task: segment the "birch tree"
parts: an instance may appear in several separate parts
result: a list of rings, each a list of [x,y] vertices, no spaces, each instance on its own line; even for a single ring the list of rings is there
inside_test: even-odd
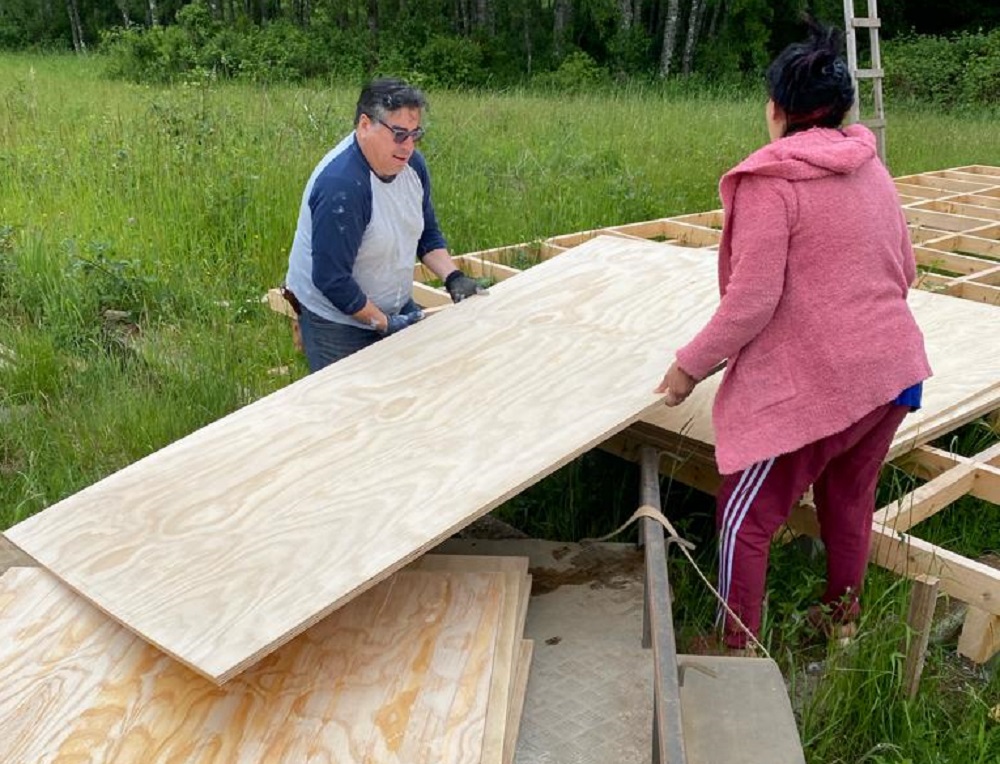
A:
[[[679,18],[679,0],[667,0],[666,13],[663,36],[663,42],[659,70],[659,77],[664,78],[669,76],[676,46],[678,22]]]

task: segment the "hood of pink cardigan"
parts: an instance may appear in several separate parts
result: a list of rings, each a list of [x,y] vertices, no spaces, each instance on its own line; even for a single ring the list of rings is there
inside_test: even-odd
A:
[[[720,195],[726,209],[730,208],[740,176],[748,174],[776,177],[792,181],[807,180],[833,175],[851,173],[876,156],[876,140],[874,134],[863,125],[855,124],[841,129],[817,128],[791,135],[768,144],[752,154],[725,175],[720,184]]]

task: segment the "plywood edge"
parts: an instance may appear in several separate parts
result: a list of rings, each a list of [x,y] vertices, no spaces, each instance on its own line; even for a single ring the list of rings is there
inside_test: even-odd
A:
[[[517,652],[524,626],[519,625],[522,586],[525,578],[522,574],[505,572],[504,600],[501,623],[499,630],[487,710],[481,762],[485,764],[502,764],[507,716],[517,657]]]
[[[511,701],[508,707],[503,748],[503,764],[513,764],[516,753],[516,749],[526,696],[534,645],[532,640],[522,639],[520,643],[516,671],[511,693]]]
[[[527,574],[529,566],[529,558],[522,556],[490,555],[442,554],[430,553],[424,555],[413,562],[410,567],[426,570],[459,571],[479,572],[483,571]]]

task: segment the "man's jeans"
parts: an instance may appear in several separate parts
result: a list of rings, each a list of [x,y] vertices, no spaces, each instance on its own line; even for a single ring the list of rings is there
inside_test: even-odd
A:
[[[321,317],[302,306],[301,312],[298,316],[303,346],[311,372],[315,372],[364,348],[375,343],[383,337],[379,332],[357,326],[337,323]],[[408,313],[417,310],[418,306],[411,299],[399,312]]]

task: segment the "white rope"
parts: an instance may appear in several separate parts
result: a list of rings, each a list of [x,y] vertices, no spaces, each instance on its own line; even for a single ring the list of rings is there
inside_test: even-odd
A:
[[[587,539],[581,539],[581,544],[597,543],[609,540],[620,533],[639,519],[643,517],[651,518],[661,524],[669,534],[666,539],[666,543],[676,543],[692,566],[699,577],[717,599],[722,607],[733,621],[747,636],[754,649],[770,660],[770,654],[747,626],[742,621],[729,606],[726,601],[701,570],[689,551],[696,548],[694,544],[682,538],[665,515],[658,509],[650,505],[643,505],[638,508],[628,520],[615,530],[599,538]]]

